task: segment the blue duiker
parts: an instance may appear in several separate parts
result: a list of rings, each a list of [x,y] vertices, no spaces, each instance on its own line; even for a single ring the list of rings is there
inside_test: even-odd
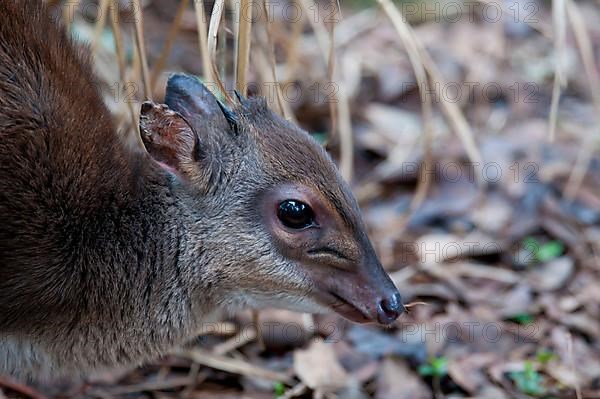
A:
[[[240,98],[238,105],[225,107],[194,77],[178,74],[169,77],[164,104],[144,103],[141,108],[140,129],[145,149],[133,145],[117,132],[93,80],[92,66],[84,51],[77,48],[51,19],[41,1],[0,0],[0,307],[0,371],[24,379],[50,379],[65,375],[78,376],[115,367],[137,365],[162,355],[193,337],[208,315],[219,309],[278,307],[313,313],[333,311],[355,322],[391,324],[404,310],[398,291],[381,266],[367,236],[356,201],[326,152],[305,132],[269,111],[264,100]]]

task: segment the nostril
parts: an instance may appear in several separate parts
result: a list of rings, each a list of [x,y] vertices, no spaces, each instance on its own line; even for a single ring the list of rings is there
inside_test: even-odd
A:
[[[380,303],[378,308],[379,312],[379,322],[383,324],[389,324],[396,320],[405,310],[404,306],[403,306],[401,297],[399,293],[395,293],[389,297],[382,299]]]

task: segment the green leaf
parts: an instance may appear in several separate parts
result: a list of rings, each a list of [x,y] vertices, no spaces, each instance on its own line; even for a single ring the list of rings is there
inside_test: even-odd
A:
[[[536,371],[531,361],[525,362],[524,369],[520,371],[511,372],[509,375],[519,390],[527,395],[538,396],[543,395],[546,391],[542,384],[543,384],[543,376]]]
[[[535,321],[535,317],[532,315],[528,313],[518,313],[510,317],[507,319],[521,325],[526,325],[531,323]]]
[[[536,359],[540,364],[544,365],[548,363],[556,358],[556,356],[552,351],[545,349],[540,349],[536,354]]]
[[[423,364],[425,365],[420,365],[418,368],[418,373],[422,376],[432,376],[434,375],[434,371],[433,367],[428,364]]]
[[[274,385],[274,390],[275,398],[278,398],[284,395],[285,391],[285,385],[281,382],[276,382]]]
[[[448,369],[448,359],[445,357],[435,357],[430,360],[429,363],[421,365],[418,369],[419,374],[423,376],[428,376],[443,377],[447,375]]]
[[[522,243],[522,247],[525,249],[533,250],[535,253],[539,249],[540,245],[539,241],[533,237],[528,237],[524,239]]]
[[[438,375],[443,375],[447,374],[448,366],[448,359],[444,357],[437,357],[439,358],[434,358],[431,362],[432,365]]]
[[[564,251],[564,245],[559,241],[551,241],[542,245],[539,249],[536,254],[536,259],[540,262],[546,262],[556,258],[562,255]]]

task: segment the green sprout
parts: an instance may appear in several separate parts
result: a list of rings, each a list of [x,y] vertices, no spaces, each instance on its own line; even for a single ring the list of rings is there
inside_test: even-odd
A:
[[[535,321],[535,317],[529,313],[523,312],[522,313],[518,313],[508,317],[508,320],[518,324],[521,325],[525,325],[533,323]]]
[[[536,354],[536,361],[541,365],[546,365],[557,357],[556,354],[551,351],[547,349],[540,349]]]
[[[418,373],[422,376],[426,376],[436,377],[440,378],[446,376],[448,371],[448,359],[445,357],[433,357],[428,363],[420,365],[418,369]]]
[[[561,256],[564,252],[564,245],[562,242],[555,240],[542,244],[536,239],[532,237],[528,237],[523,240],[522,246],[525,250],[529,250],[535,260],[539,263],[543,263],[557,258]]]
[[[274,392],[275,398],[278,398],[284,395],[285,391],[285,385],[281,382],[276,382],[274,385]]]
[[[518,389],[525,394],[535,396],[543,395],[546,391],[542,384],[543,384],[544,380],[543,376],[535,370],[533,362],[529,361],[526,361],[523,370],[519,371],[514,371],[509,374],[510,377],[513,381]]]

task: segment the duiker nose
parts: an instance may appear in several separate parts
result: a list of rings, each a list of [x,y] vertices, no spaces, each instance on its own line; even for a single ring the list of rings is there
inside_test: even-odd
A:
[[[382,299],[378,306],[378,321],[382,324],[389,324],[395,321],[405,310],[400,294],[397,292],[389,296]]]

